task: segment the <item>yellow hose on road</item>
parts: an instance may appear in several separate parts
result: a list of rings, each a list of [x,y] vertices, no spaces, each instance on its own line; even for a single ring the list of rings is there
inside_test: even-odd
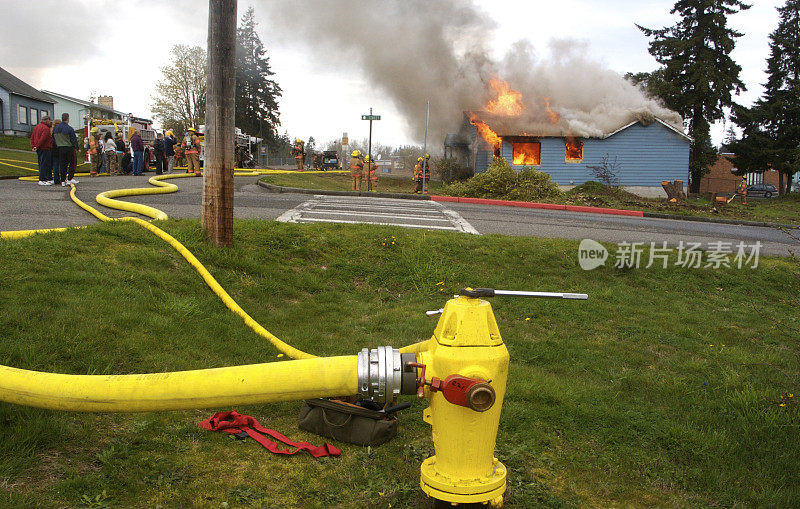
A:
[[[108,412],[134,412],[189,409],[263,403],[358,394],[357,355],[287,361],[210,369],[161,373],[118,375],[72,375],[32,371],[0,366],[0,401],[42,408],[67,411]]]

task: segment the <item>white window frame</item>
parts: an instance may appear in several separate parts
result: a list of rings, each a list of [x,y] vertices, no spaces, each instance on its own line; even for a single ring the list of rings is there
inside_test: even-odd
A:
[[[17,122],[20,124],[28,124],[28,107],[27,107],[23,105],[18,105],[18,113]]]
[[[46,110],[40,110],[40,119],[46,116],[50,116],[49,112]]]
[[[36,108],[31,108],[29,109],[30,121],[30,125],[35,125],[39,123],[39,110]]]
[[[746,174],[747,185],[756,185],[764,183],[764,172],[751,172]]]
[[[564,140],[565,150],[565,164],[579,164],[583,162],[584,158],[584,144],[583,139],[576,137],[572,138],[577,141],[580,145],[580,151],[581,155],[580,159],[571,159],[567,157],[567,149],[566,147],[567,141],[566,137]]]

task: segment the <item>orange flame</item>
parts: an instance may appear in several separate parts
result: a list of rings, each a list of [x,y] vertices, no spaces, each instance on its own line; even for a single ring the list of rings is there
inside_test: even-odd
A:
[[[566,161],[581,161],[583,158],[583,145],[582,141],[574,137],[565,137],[566,157]]]
[[[513,145],[513,165],[539,165],[541,160],[541,144],[538,142],[515,142]]]
[[[522,93],[510,89],[508,83],[496,78],[490,79],[490,85],[497,94],[497,98],[489,101],[485,109],[491,113],[509,116],[518,116],[525,108],[522,102]]]
[[[502,139],[485,123],[479,119],[475,115],[471,115],[470,122],[477,127],[479,133],[484,140],[494,148],[494,154],[499,155]]]
[[[544,98],[544,104],[548,121],[553,124],[558,124],[560,120],[559,115],[550,108],[550,103],[549,98]]]

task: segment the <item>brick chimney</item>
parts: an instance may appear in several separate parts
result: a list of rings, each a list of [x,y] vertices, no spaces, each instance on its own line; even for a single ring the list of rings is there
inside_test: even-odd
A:
[[[99,96],[97,100],[99,105],[106,107],[110,109],[114,109],[113,102],[113,96]]]

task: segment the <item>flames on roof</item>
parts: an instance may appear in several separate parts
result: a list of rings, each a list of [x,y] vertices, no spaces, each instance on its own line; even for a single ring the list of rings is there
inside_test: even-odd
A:
[[[470,110],[463,112],[471,124],[475,125],[482,138],[498,152],[503,137],[562,137],[566,139],[589,138],[605,138],[637,122],[647,126],[657,121],[688,139],[683,130],[680,117],[676,114],[664,119],[657,117],[650,109],[634,110],[619,108],[611,108],[603,104],[599,105],[590,112],[566,109],[557,110],[551,107],[550,97],[533,98],[523,97],[522,93],[512,89],[506,81],[494,78],[489,83],[493,97],[487,103],[483,110]]]

